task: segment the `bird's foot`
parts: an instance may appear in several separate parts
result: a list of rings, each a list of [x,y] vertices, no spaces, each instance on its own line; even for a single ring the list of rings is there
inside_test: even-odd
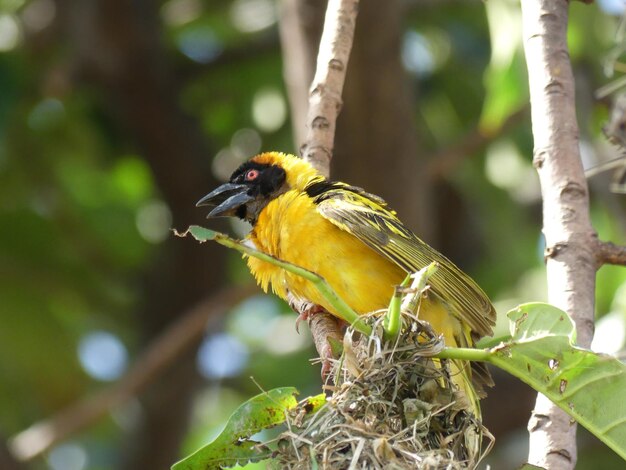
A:
[[[290,306],[298,315],[295,326],[298,333],[301,320],[306,320],[310,327],[314,342],[321,361],[321,372],[322,378],[326,383],[332,369],[334,357],[332,346],[328,338],[331,337],[340,343],[343,337],[342,330],[343,323],[329,313],[321,306],[298,298],[288,293],[288,302]]]
[[[333,385],[332,370],[339,354],[337,345],[341,345],[343,338],[343,322],[330,314],[326,310],[322,309],[313,311],[309,319],[309,325],[320,360],[321,364],[321,376],[325,384],[329,385]]]
[[[326,312],[324,308],[318,305],[314,304],[308,303],[305,307],[300,309],[298,316],[295,323],[295,329],[299,334],[299,328],[300,322],[305,321],[308,323],[314,315]]]

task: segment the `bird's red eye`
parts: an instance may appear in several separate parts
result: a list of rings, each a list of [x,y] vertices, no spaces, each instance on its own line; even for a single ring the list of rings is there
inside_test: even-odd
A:
[[[255,169],[252,169],[247,172],[245,177],[246,181],[254,181],[259,175],[259,171]]]

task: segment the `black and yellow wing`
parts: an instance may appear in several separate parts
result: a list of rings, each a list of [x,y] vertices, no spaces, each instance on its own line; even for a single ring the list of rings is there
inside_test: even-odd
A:
[[[488,297],[476,283],[447,258],[422,241],[397,218],[394,212],[388,209],[384,200],[359,188],[342,183],[318,180],[307,186],[306,192],[314,201],[320,214],[336,226],[351,234],[381,255],[392,261],[408,273],[412,273],[435,261],[441,266],[429,280],[431,289],[448,307],[453,314],[469,327],[474,338],[491,335],[496,316],[495,310]]]

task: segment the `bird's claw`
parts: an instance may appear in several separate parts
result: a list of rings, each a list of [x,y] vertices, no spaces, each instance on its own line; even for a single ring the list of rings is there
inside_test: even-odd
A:
[[[299,326],[301,321],[305,321],[309,322],[313,315],[321,313],[327,311],[323,307],[313,304],[309,304],[302,308],[296,320],[295,325],[296,332],[299,333]]]

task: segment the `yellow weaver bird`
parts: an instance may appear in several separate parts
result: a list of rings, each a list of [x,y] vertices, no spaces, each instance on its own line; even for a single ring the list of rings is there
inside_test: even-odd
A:
[[[435,261],[441,266],[429,280],[431,295],[421,304],[419,318],[428,321],[437,333],[443,334],[447,346],[467,347],[473,345],[476,339],[491,334],[495,319],[495,311],[487,296],[476,283],[449,260],[420,239],[404,225],[382,199],[359,188],[324,178],[307,162],[295,156],[276,152],[259,154],[239,167],[232,175],[229,182],[219,187],[200,200],[197,204],[214,206],[208,217],[235,216],[251,223],[253,228],[247,238],[258,250],[312,271],[323,277],[340,297],[360,315],[387,308],[396,286],[402,283],[408,273],[412,273]],[[289,293],[294,297],[323,307],[332,314],[338,314],[309,281],[269,263],[250,257],[247,265],[265,292],[270,288],[286,301]],[[452,379],[470,409],[480,418],[478,399],[484,385],[493,385],[485,367],[479,363],[468,364],[453,361],[451,365]]]

